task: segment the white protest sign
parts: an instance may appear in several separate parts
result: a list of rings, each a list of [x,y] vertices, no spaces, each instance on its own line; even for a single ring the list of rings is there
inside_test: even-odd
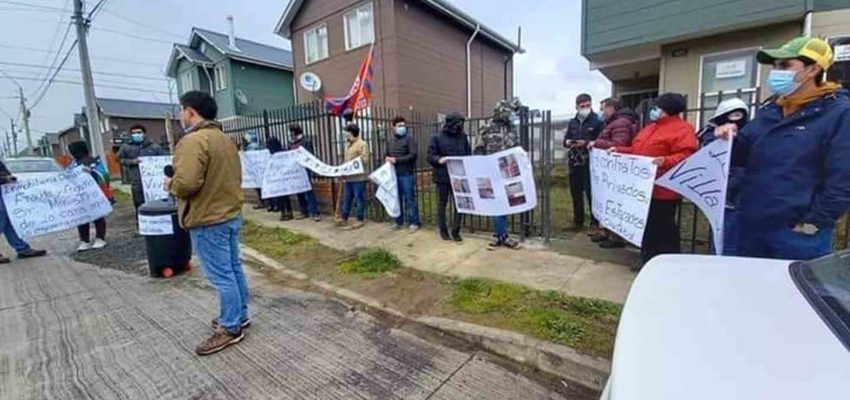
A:
[[[378,187],[376,196],[382,204],[390,217],[397,218],[401,215],[401,210],[398,192],[398,184],[394,166],[390,163],[385,163],[384,165],[373,172],[369,177]]]
[[[312,189],[311,183],[306,170],[299,162],[295,151],[288,151],[286,152],[280,152],[272,155],[266,167],[262,183],[262,198],[266,199],[306,192]]]
[[[600,224],[636,246],[641,246],[649,211],[657,168],[652,162],[652,158],[614,153],[610,154],[602,150],[591,150],[591,173],[592,211],[595,218],[599,220]]]
[[[151,216],[139,214],[138,218],[139,228],[139,233],[143,236],[163,236],[172,235],[174,232],[174,227],[171,215]]]
[[[326,164],[302,147],[292,151],[295,155],[302,166],[309,169],[319,175],[329,177],[337,177],[364,174],[364,168],[362,160],[357,158],[339,166],[333,166]]]
[[[267,163],[271,155],[268,150],[256,150],[241,152],[240,154],[242,173],[242,189],[259,188],[262,186],[262,182]]]
[[[10,220],[17,233],[22,237],[27,238],[66,230],[104,217],[111,213],[112,206],[90,174],[78,168],[61,172],[37,174],[21,177],[17,183],[2,185],[2,196]]]
[[[172,164],[172,156],[154,156],[150,157],[139,157],[139,166],[142,182],[145,200],[146,202],[156,200],[167,199],[169,194],[164,190],[163,184],[165,180],[164,167]]]
[[[676,166],[659,179],[656,183],[680,194],[696,205],[702,211],[712,226],[715,251],[718,255],[722,255],[723,245],[724,216],[732,145],[732,141],[722,140],[716,140]]]
[[[537,204],[536,186],[530,161],[526,152],[520,146],[494,154],[485,156],[449,157],[447,167],[458,211],[464,214],[491,216],[502,216],[525,212],[534,209]]]

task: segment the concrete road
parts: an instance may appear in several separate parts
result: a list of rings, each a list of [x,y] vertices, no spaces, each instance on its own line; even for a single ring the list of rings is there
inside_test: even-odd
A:
[[[194,355],[194,347],[210,333],[210,320],[216,313],[216,297],[197,272],[169,280],[156,280],[134,274],[74,262],[66,255],[75,245],[72,235],[64,233],[38,242],[54,251],[51,257],[0,266],[0,399],[496,399],[575,399],[567,392],[515,373],[476,351],[460,350],[428,341],[399,330],[387,328],[372,317],[352,310],[343,303],[317,295],[257,285],[263,280],[254,274],[253,323],[244,342],[217,355],[201,358]]]

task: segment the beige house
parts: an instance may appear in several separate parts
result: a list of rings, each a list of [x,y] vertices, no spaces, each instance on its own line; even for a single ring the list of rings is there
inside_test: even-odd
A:
[[[592,69],[600,71],[613,82],[613,94],[620,97],[627,105],[634,106],[642,99],[669,91],[687,94],[690,108],[710,108],[717,104],[719,93],[741,93],[745,100],[753,101],[766,98],[765,81],[770,67],[758,65],[754,57],[759,49],[780,46],[792,38],[806,34],[827,39],[835,48],[838,61],[828,73],[828,78],[850,87],[850,1],[816,0],[730,1],[726,0],[686,1],[654,0],[656,7],[643,0],[640,5],[624,4],[615,8],[603,6],[611,0],[584,0],[582,53],[590,61]]]

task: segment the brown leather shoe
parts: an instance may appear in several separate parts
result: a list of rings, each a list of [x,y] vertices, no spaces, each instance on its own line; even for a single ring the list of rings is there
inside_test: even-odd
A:
[[[244,332],[240,329],[239,333],[233,334],[229,333],[222,329],[220,329],[215,331],[211,337],[206,340],[196,348],[196,354],[200,356],[210,355],[218,352],[230,346],[241,342],[244,338]]]
[[[11,263],[11,260],[7,257],[0,255],[0,264],[7,264]]]

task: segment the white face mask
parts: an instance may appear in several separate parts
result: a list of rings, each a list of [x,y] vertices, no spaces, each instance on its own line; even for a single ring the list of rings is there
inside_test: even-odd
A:
[[[591,113],[591,109],[587,108],[583,109],[579,109],[577,114],[581,120],[587,118],[590,114]]]

